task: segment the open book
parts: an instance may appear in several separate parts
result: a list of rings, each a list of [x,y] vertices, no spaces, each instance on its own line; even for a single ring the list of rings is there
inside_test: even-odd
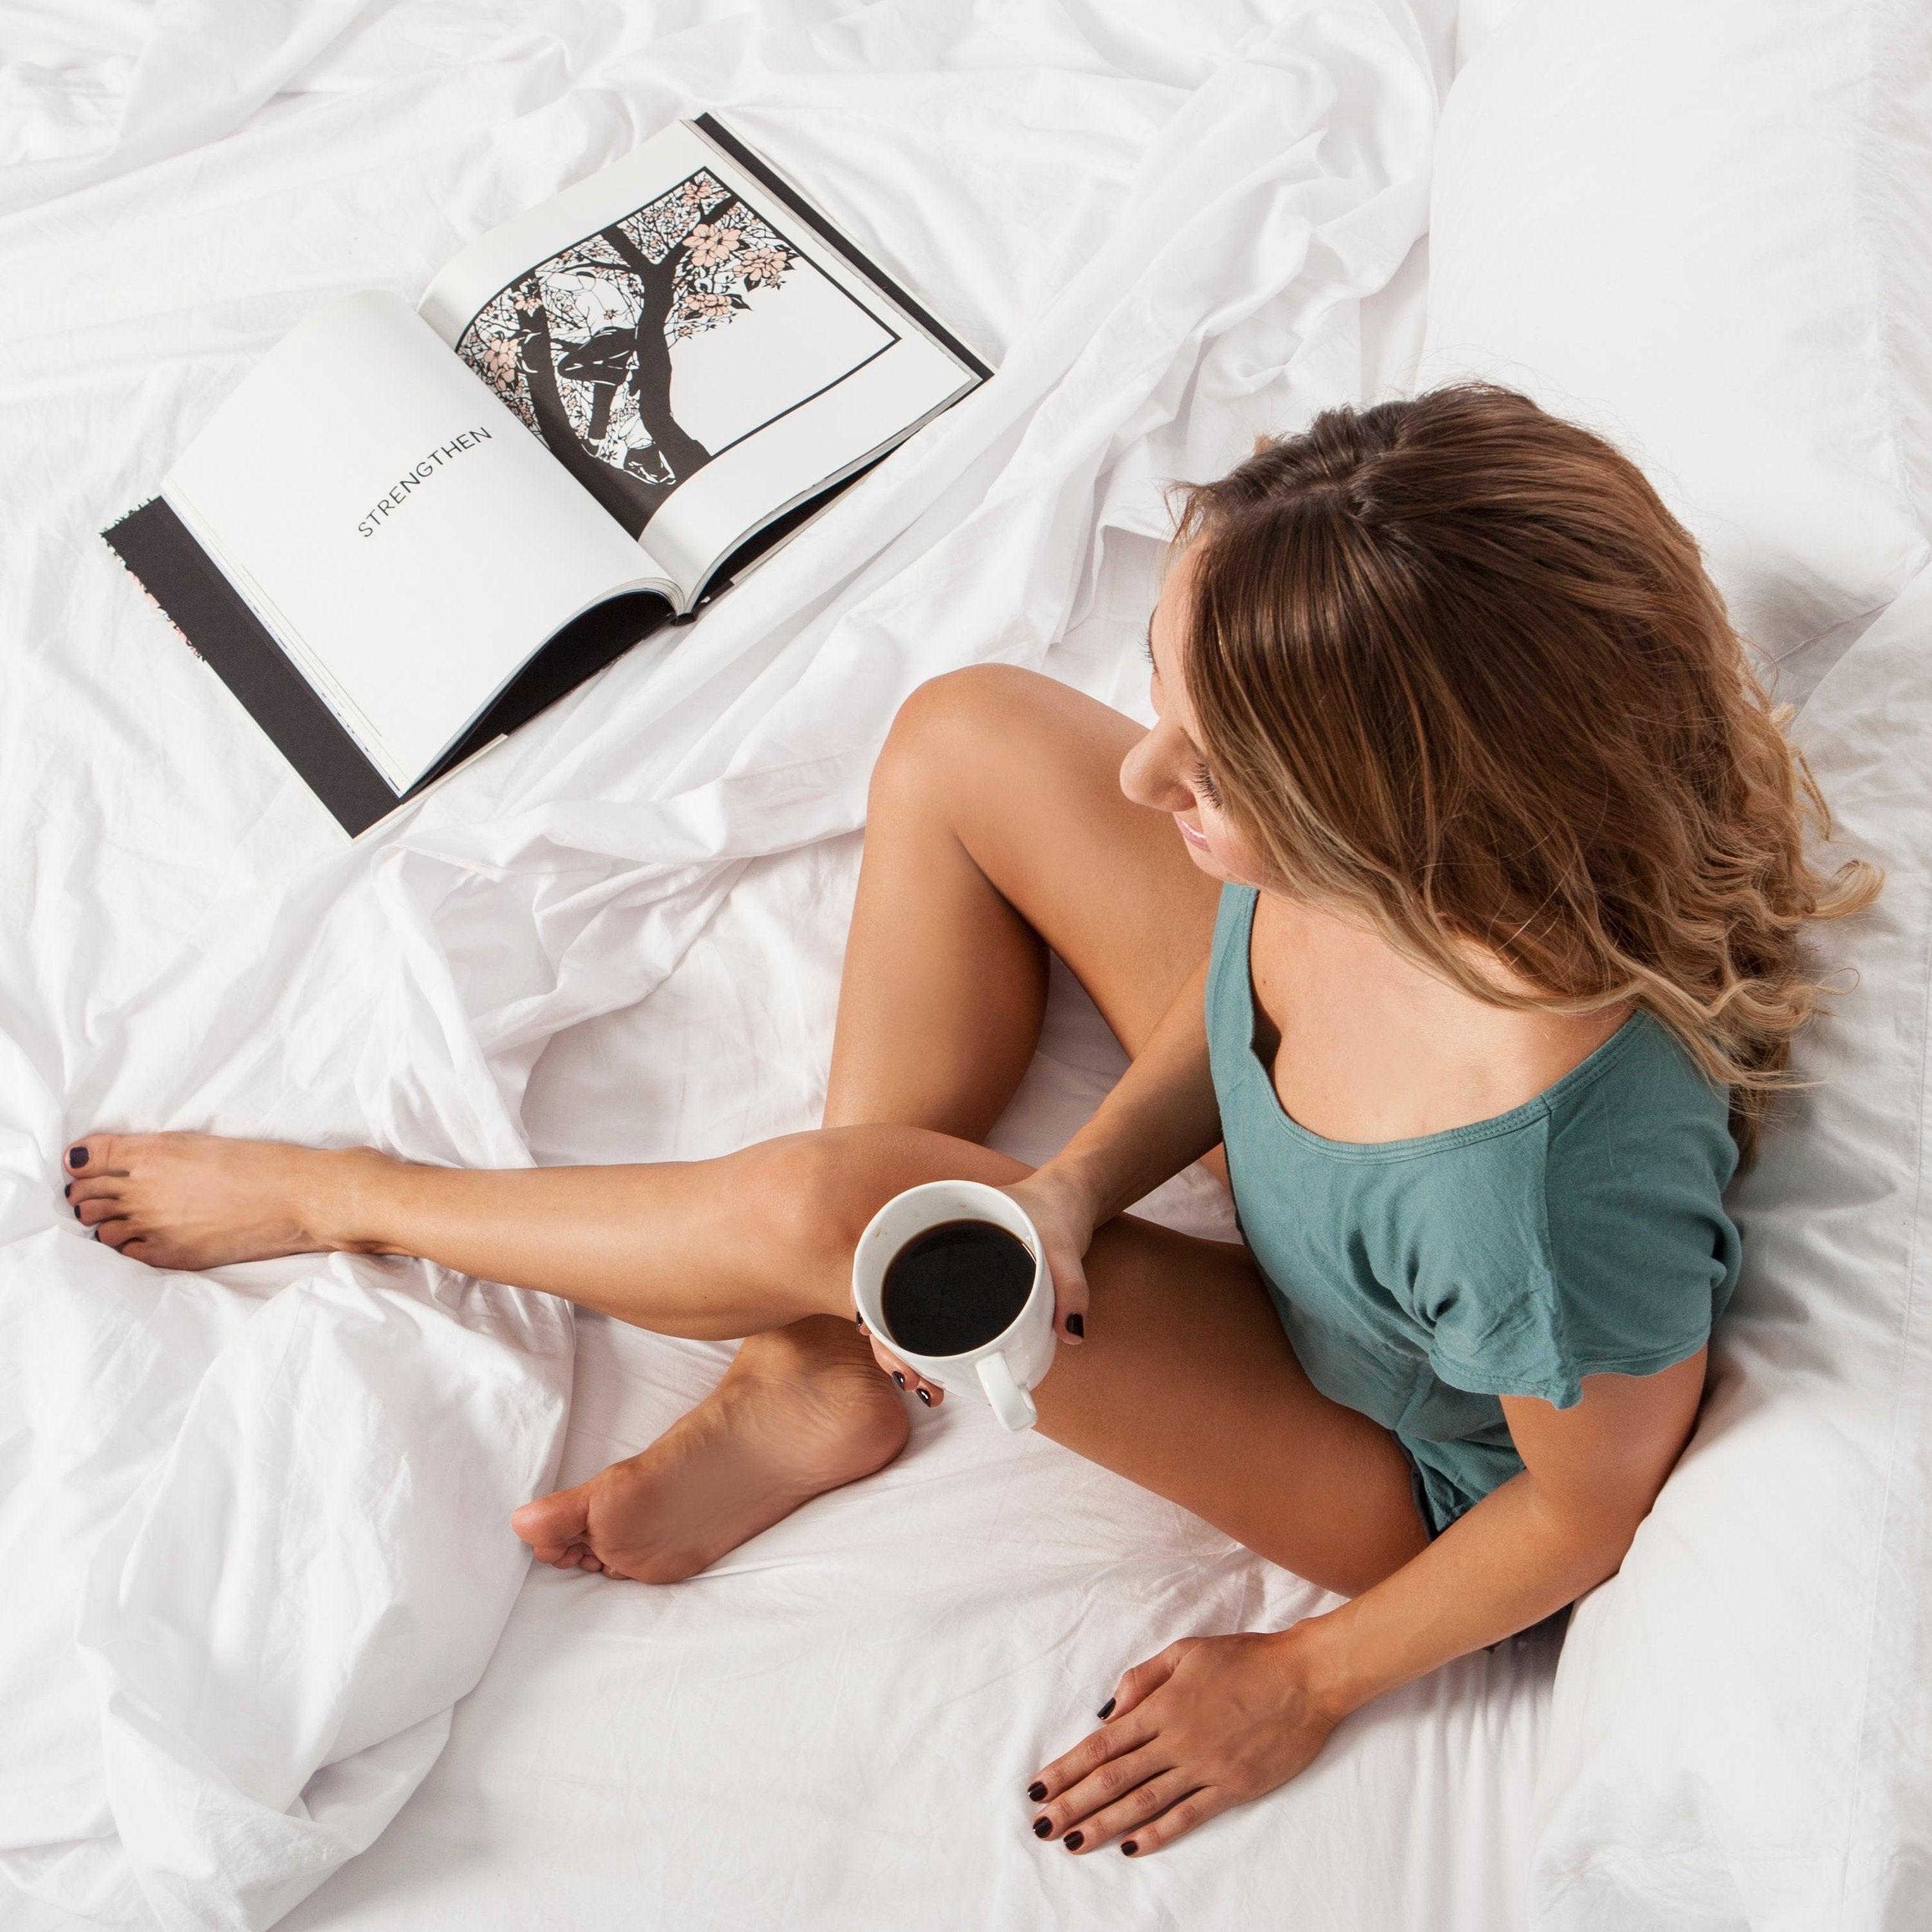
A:
[[[524,720],[662,623],[686,616],[890,449],[992,373],[711,116],[665,130],[623,160],[479,239],[448,265],[415,308],[385,292],[340,298],[307,318],[254,369],[166,476],[160,495],[105,533],[124,562],[352,834]]]

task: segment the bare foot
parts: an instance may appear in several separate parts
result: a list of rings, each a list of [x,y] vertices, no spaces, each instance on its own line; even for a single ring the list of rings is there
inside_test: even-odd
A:
[[[905,1410],[850,1323],[820,1316],[748,1340],[714,1392],[640,1454],[608,1466],[588,1482],[530,1502],[514,1513],[512,1526],[542,1562],[652,1582],[675,1582],[695,1574],[819,1494],[875,1472],[898,1454],[909,1432]]]
[[[368,1150],[330,1152],[286,1144],[183,1132],[145,1136],[92,1133],[73,1143],[64,1155],[66,1197],[79,1220],[103,1242],[155,1267],[188,1270],[349,1245],[331,1238],[329,1228],[339,1223],[338,1204],[361,1164],[382,1158]]]

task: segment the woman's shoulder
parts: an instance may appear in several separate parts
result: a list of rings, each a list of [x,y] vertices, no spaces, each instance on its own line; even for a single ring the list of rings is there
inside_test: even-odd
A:
[[[1541,1096],[1550,1120],[1552,1160],[1591,1161],[1612,1146],[1624,1157],[1664,1158],[1666,1147],[1680,1150],[1684,1139],[1708,1142],[1724,1166],[1719,1187],[1727,1183],[1736,1166],[1736,1148],[1729,1132],[1729,1092],[1709,1079],[1682,1043],[1650,1012],[1639,1008],[1613,1036]]]
[[[1609,1044],[1616,1049],[1596,1076],[1556,1098],[1551,1110],[1544,1192],[1551,1267],[1574,1330],[1592,1335],[1598,1366],[1619,1366],[1604,1359],[1618,1338],[1633,1358],[1651,1352],[1635,1346],[1638,1336],[1675,1328],[1684,1320],[1704,1330],[1730,1296],[1742,1258],[1738,1237],[1722,1198],[1738,1165],[1726,1090],[1713,1084],[1668,1028],[1640,1010]]]
[[[1594,1373],[1651,1374],[1683,1359],[1702,1343],[1736,1281],[1741,1246],[1721,1198],[1736,1162],[1726,1100],[1661,1024],[1640,1012],[1540,1099],[1534,1130],[1513,1136],[1508,1170],[1489,1177],[1498,1197],[1491,1218],[1514,1200],[1538,1259],[1533,1269],[1513,1280],[1505,1268],[1492,1285],[1493,1303],[1444,1326],[1432,1352],[1447,1381],[1493,1393],[1537,1395],[1566,1408],[1580,1397],[1582,1378]]]

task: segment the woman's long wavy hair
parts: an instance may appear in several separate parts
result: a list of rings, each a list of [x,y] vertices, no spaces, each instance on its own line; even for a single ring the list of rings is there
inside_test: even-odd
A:
[[[1753,671],[1693,542],[1633,464],[1602,440],[1503,388],[1464,385],[1366,409],[1327,411],[1304,434],[1264,446],[1226,478],[1183,493],[1179,538],[1192,547],[1193,597],[1184,673],[1215,784],[1282,890],[1366,915],[1393,944],[1470,995],[1502,1006],[1582,1014],[1632,1001],[1661,1022],[1730,1100],[1732,1131],[1748,1160],[1772,1098],[1789,1081],[1790,1041],[1827,990],[1800,956],[1803,926],[1866,907],[1881,880],[1858,860],[1822,873],[1807,857],[1807,832],[1829,836],[1826,805]],[[1535,992],[1509,993],[1483,970],[1485,951]]]

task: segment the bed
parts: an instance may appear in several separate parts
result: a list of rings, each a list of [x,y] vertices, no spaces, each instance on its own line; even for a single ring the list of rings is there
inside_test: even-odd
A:
[[[0,1924],[38,1932],[88,1925],[463,1932],[613,1920],[678,1929],[1088,1924],[1569,1929],[1908,1924],[1932,1912],[1928,1343],[1913,1239],[1932,929],[1932,817],[1903,775],[1932,734],[1932,596],[1925,568],[1925,391],[1906,352],[1854,392],[1812,382],[1748,466],[1704,460],[1762,397],[1719,368],[1696,414],[1646,417],[1641,319],[1580,352],[1574,315],[1541,315],[1524,158],[1554,154],[1524,76],[1642,69],[1642,18],[1582,0],[1409,8],[1397,0],[1100,8],[371,4],[0,6]],[[1460,1660],[1352,1718],[1318,1764],[1144,1867],[1041,1848],[1019,1798],[1023,1775],[1078,1734],[1115,1673],[1191,1632],[1280,1626],[1319,1594],[1180,1512],[962,1403],[919,1418],[908,1453],[664,1589],[530,1570],[502,1521],[512,1504],[660,1432],[703,1394],[730,1352],[674,1342],[410,1262],[300,1261],[157,1279],[64,1222],[50,1171],[69,1134],[93,1124],[193,1125],[513,1164],[687,1157],[812,1124],[822,1091],[866,774],[907,690],[952,665],[988,658],[1036,665],[1138,714],[1166,480],[1224,466],[1315,410],[1479,366],[1600,416],[1666,475],[1726,572],[1724,587],[1769,640],[1847,835],[1890,867],[1893,890],[1849,959],[1865,976],[1741,1210],[1762,1258],[1729,1330],[1698,1438],[1622,1574],[1550,1630]],[[674,644],[641,647],[380,836],[348,848],[94,533],[151,492],[172,454],[260,351],[322,294],[376,285],[411,295],[460,244],[700,106],[764,146],[1002,370]],[[1038,1158],[1118,1074],[1120,1051],[1077,986],[1058,972],[1028,1082],[996,1138]],[[1908,8],[1840,9],[1844,113],[1910,118]],[[1930,322],[1913,148],[1861,204],[1904,238],[1872,300]],[[1229,1225],[1226,1195],[1198,1172],[1148,1204],[1202,1230]],[[1760,73],[1766,100],[1816,48],[1787,4]],[[1708,0],[1683,76],[1736,52],[1732,0]],[[1788,541],[1864,480],[1837,548]],[[1816,328],[1744,373],[1786,379]]]

